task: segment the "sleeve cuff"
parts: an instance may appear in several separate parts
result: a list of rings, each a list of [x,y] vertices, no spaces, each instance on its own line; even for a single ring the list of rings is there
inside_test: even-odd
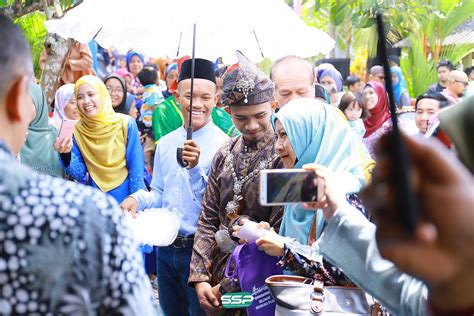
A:
[[[128,196],[134,198],[137,202],[137,210],[141,211],[142,210],[146,208],[143,201],[143,194],[146,193],[148,193],[143,190],[138,190],[138,191]]]
[[[65,168],[69,167],[71,160],[71,156],[72,156],[71,152],[67,152],[69,153],[60,153],[60,157],[63,164]]]
[[[200,165],[198,164],[193,168],[188,170],[192,183],[194,183],[198,182],[201,178],[205,176],[205,175]]]

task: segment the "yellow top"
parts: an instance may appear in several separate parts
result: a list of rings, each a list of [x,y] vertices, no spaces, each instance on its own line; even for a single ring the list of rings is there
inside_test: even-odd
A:
[[[126,166],[126,149],[129,117],[125,115],[117,113],[113,110],[111,98],[103,82],[96,76],[87,75],[80,78],[75,85],[76,98],[78,89],[82,84],[87,84],[99,94],[101,103],[98,107],[98,114],[93,117],[88,117],[79,109],[81,119],[76,123],[74,134],[75,140],[78,145],[89,173],[91,177],[97,185],[103,192],[107,192],[119,186],[128,177],[128,170]]]

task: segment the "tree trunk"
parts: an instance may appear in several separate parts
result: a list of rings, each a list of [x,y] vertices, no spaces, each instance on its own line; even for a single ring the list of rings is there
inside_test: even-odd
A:
[[[60,86],[60,76],[64,70],[66,57],[73,43],[73,39],[66,40],[55,34],[47,34],[44,46],[49,48],[47,50],[48,54],[41,78],[41,86],[45,93],[48,105],[51,105],[55,95],[55,93]]]

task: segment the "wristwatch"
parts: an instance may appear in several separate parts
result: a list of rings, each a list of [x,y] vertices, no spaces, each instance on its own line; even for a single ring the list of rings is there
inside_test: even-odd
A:
[[[221,295],[225,295],[227,292],[223,286],[221,284],[219,287],[219,291]]]

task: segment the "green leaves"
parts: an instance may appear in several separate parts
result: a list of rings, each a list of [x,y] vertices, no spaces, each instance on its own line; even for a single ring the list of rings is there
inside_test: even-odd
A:
[[[343,3],[336,1],[332,1],[331,5],[330,6],[330,20],[333,25],[337,26],[343,23],[345,18],[350,14],[352,10],[351,9],[347,3],[343,2]]]
[[[46,19],[45,14],[37,11],[26,15],[25,15],[15,20],[14,23],[18,25],[23,31],[27,40],[29,43],[32,51],[32,55],[34,64],[34,69],[35,75],[38,79],[40,77],[41,71],[39,67],[39,59],[41,52],[43,48],[44,42],[47,32],[43,24]]]
[[[11,6],[14,2],[14,0],[0,0],[0,8],[3,7],[7,6]]]

